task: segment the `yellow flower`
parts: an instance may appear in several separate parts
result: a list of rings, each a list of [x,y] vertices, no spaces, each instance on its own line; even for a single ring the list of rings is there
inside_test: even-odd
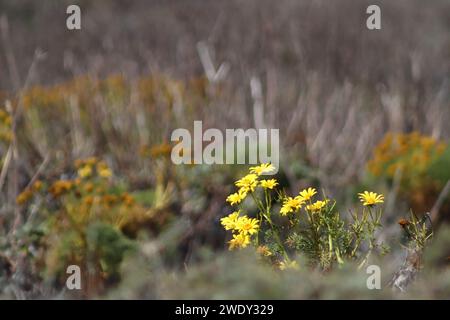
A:
[[[79,169],[78,171],[78,175],[83,178],[85,178],[91,176],[92,172],[92,169],[90,165],[85,165],[85,166]]]
[[[242,192],[253,192],[256,187],[258,183],[257,178],[258,180],[258,176],[255,174],[248,174],[239,180],[235,182],[235,184],[236,186],[241,188]]]
[[[384,197],[381,193],[380,195],[374,192],[363,191],[365,192],[363,193],[358,193],[360,201],[362,202],[364,206],[368,206],[371,207],[379,203],[383,203],[384,201]]]
[[[103,168],[98,171],[98,172],[100,176],[104,178],[108,178],[112,176],[112,171],[108,168]]]
[[[110,168],[108,166],[104,161],[102,161],[97,164],[97,171],[100,176],[104,178],[108,178],[112,176],[112,172]]]
[[[42,181],[38,180],[36,180],[33,185],[32,188],[35,191],[39,191],[41,190],[43,185]]]
[[[250,243],[250,239],[249,235],[245,235],[241,233],[239,234],[235,234],[233,235],[233,239],[228,242],[229,244],[229,250],[231,250],[237,248],[245,248]]]
[[[18,195],[16,199],[16,203],[20,205],[24,204],[30,200],[32,198],[33,194],[31,190],[27,189],[26,190],[22,192]]]
[[[221,219],[221,223],[227,231],[228,230],[232,230],[236,229],[236,224],[238,220],[240,212],[241,211],[236,211],[238,212],[234,212],[229,215],[228,216]]]
[[[94,199],[93,197],[89,195],[89,196],[84,197],[83,199],[83,203],[84,203],[89,206],[91,206],[93,203]]]
[[[93,166],[91,165],[95,165],[96,162],[97,164],[98,159],[95,157],[90,157],[84,160],[85,162],[85,164]]]
[[[313,188],[307,188],[309,189],[304,189],[304,190],[300,192],[300,196],[305,200],[303,201],[307,201],[311,199],[317,193],[315,189]]]
[[[278,183],[276,180],[277,179],[271,179],[269,180],[261,180],[260,183],[261,187],[265,188],[266,189],[272,189],[279,184]]]
[[[280,270],[293,269],[298,269],[298,265],[296,261],[289,261],[291,262],[282,261],[279,266]]]
[[[273,165],[269,163],[265,163],[258,166],[252,167],[250,169],[250,173],[257,174],[258,176],[272,172],[275,168]]]
[[[282,215],[286,215],[289,213],[299,210],[304,203],[304,199],[301,197],[298,196],[294,198],[290,197],[288,197],[284,199],[282,207],[280,211],[281,216]]]
[[[238,204],[243,200],[244,200],[247,195],[247,193],[244,189],[240,189],[237,193],[234,193],[228,196],[226,200],[228,202],[232,205],[237,204]]]
[[[321,210],[325,207],[329,200],[320,201],[320,200],[310,205],[307,205],[306,209],[312,212],[317,212]]]
[[[241,233],[245,235],[251,235],[257,232],[259,228],[259,224],[257,219],[249,218],[247,216],[243,216],[245,217],[238,218],[236,224],[236,229]]]
[[[50,185],[49,192],[55,197],[57,197],[61,195],[66,192],[67,192],[71,189],[73,185],[71,181],[67,180],[58,180],[53,183],[51,187]]]

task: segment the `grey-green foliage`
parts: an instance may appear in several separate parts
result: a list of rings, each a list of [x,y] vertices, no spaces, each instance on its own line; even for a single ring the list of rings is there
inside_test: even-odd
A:
[[[369,276],[366,272],[366,268],[360,268],[354,263],[348,263],[324,273],[318,269],[309,267],[306,256],[298,256],[296,260],[300,268],[282,271],[266,262],[251,249],[219,253],[204,249],[197,253],[196,262],[188,264],[182,269],[164,266],[161,249],[165,243],[152,240],[144,243],[137,254],[126,259],[121,272],[122,280],[119,286],[108,294],[106,298],[183,299],[418,299],[448,299],[450,295],[450,263],[447,259],[450,254],[450,228],[443,228],[438,231],[432,244],[426,248],[423,258],[423,266],[416,280],[408,289],[406,293],[395,292],[387,285],[404,260],[400,250],[387,256],[371,259],[370,264],[380,265],[382,290],[368,290],[366,282]]]
[[[433,161],[428,170],[429,176],[435,180],[445,183],[450,180],[450,147],[447,147],[443,154],[435,160]]]
[[[88,254],[99,258],[104,271],[111,275],[117,274],[120,265],[125,255],[133,251],[136,247],[134,242],[127,238],[118,230],[108,224],[98,222],[90,225],[87,230],[87,238]]]

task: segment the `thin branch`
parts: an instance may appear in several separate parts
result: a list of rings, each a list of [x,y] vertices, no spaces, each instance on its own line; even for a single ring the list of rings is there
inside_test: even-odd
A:
[[[449,179],[444,187],[439,195],[439,196],[432,209],[430,214],[431,216],[431,220],[434,224],[436,222],[438,217],[439,211],[443,203],[449,194],[450,192],[450,181]]]

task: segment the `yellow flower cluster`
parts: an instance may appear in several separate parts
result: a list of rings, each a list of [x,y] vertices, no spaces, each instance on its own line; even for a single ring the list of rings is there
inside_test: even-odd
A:
[[[42,189],[43,184],[40,180],[36,180],[32,185],[32,186],[27,188],[19,194],[16,198],[16,202],[18,205],[22,205],[26,203],[32,198],[34,194]]]
[[[298,196],[294,197],[286,197],[283,201],[282,208],[281,206],[280,213],[281,215],[285,216],[290,213],[294,213],[300,210],[305,203],[306,205],[306,210],[313,212],[317,212],[321,210],[325,207],[328,202],[328,200],[319,201],[319,200],[313,203],[312,200],[317,193],[316,189],[310,187],[301,191]]]
[[[259,223],[257,219],[247,217],[246,215],[240,217],[240,211],[236,211],[225,217],[221,219],[221,223],[226,230],[231,230],[233,233],[233,238],[228,242],[230,250],[237,248],[243,248],[247,247],[251,240],[251,236],[257,233],[259,229]]]
[[[51,193],[54,198],[56,198],[70,191],[75,184],[72,180],[56,180],[50,187],[48,191]]]
[[[250,172],[242,178],[235,182],[235,185],[239,188],[238,191],[228,196],[226,201],[233,205],[239,204],[246,198],[248,194],[254,192],[257,187],[260,186],[266,190],[274,189],[279,183],[274,179],[264,179],[260,181],[258,180],[260,176],[271,172],[276,168],[271,164],[268,163],[250,168]],[[231,230],[233,234],[233,238],[229,242],[229,249],[244,248],[250,244],[252,235],[258,233],[260,225],[257,219],[247,217],[246,215],[240,217],[240,210],[239,210],[221,219],[221,223],[226,230]]]
[[[380,143],[375,148],[373,154],[373,158],[369,161],[367,165],[369,172],[376,176],[384,176],[393,178],[397,171],[401,170],[402,176],[407,179],[414,175],[423,173],[428,168],[435,157],[441,155],[448,145],[429,136],[422,135],[416,131],[408,134],[401,134],[387,133]]]
[[[247,197],[248,193],[254,192],[257,186],[260,186],[264,189],[274,189],[278,184],[277,179],[263,179],[260,181],[258,180],[261,175],[267,174],[274,171],[275,168],[271,163],[263,164],[250,168],[250,173],[246,175],[234,183],[239,188],[237,192],[232,194],[227,197],[226,201],[233,205],[239,204]]]
[[[228,242],[230,250],[237,248],[245,248],[252,242],[255,246],[257,252],[263,257],[268,257],[282,270],[290,268],[294,269],[298,267],[295,262],[290,260],[284,244],[292,245],[292,239],[282,240],[276,226],[276,220],[272,218],[273,199],[269,193],[272,189],[279,195],[283,194],[275,188],[279,183],[274,179],[259,179],[262,174],[269,172],[273,167],[269,163],[250,168],[250,172],[234,183],[239,189],[225,200],[232,205],[238,205],[250,194],[258,210],[256,219],[241,214],[241,210],[236,211],[221,219],[221,223],[224,229],[232,232],[232,239]],[[332,201],[328,199],[314,199],[318,192],[315,188],[309,187],[302,190],[295,197],[285,196],[274,201],[281,202],[280,215],[285,216],[298,212],[303,208],[312,230],[316,232],[325,225],[328,230],[331,219],[339,218],[339,214],[333,210],[334,206],[328,204]],[[372,215],[371,208],[384,202],[384,195],[373,192],[366,191],[357,194],[363,205],[370,208],[363,213]],[[337,262],[342,263],[341,253],[333,250],[333,239],[330,235],[327,239],[329,250],[328,255],[336,254]],[[265,239],[260,243],[259,233],[265,226],[269,227],[272,240]],[[299,224],[300,218],[289,219],[291,228]],[[264,190],[264,197],[258,197],[259,193],[253,193],[258,186]],[[270,244],[270,240],[276,246],[272,248],[273,253],[266,244]],[[251,235],[257,235],[252,241]],[[279,260],[281,255],[284,260]],[[379,212],[375,217],[379,218]]]
[[[46,190],[54,199],[59,198],[65,195],[70,195],[81,201],[79,201],[83,208],[80,207],[80,212],[88,209],[93,206],[111,209],[112,207],[124,206],[124,208],[131,208],[135,203],[134,199],[128,192],[118,193],[114,190],[109,191],[108,182],[105,178],[111,177],[112,173],[106,163],[94,157],[84,159],[76,160],[74,164],[77,169],[77,177],[73,179],[65,179],[57,180],[50,184],[48,188],[44,189],[44,183],[38,180],[19,194],[16,199],[17,204],[22,205],[26,204],[38,191]],[[76,205],[78,207],[78,200]]]
[[[88,178],[94,175],[94,168],[99,177],[108,178],[112,176],[112,172],[108,165],[104,161],[100,161],[94,157],[89,157],[91,158],[76,160],[75,165],[77,169],[78,176],[81,178]]]

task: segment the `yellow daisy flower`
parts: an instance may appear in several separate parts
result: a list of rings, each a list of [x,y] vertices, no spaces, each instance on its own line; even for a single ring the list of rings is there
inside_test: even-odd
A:
[[[364,206],[368,206],[371,207],[379,203],[384,203],[384,197],[382,194],[378,194],[374,192],[371,192],[365,191],[362,193],[358,193],[360,201],[362,202]]]
[[[240,212],[241,211],[236,211],[221,219],[221,223],[227,231],[228,230],[232,230],[236,229],[236,224],[238,220]]]
[[[255,174],[248,174],[239,180],[235,182],[235,184],[238,188],[239,186],[243,192],[253,192],[255,189],[258,183],[257,178],[258,180],[258,176]]]
[[[259,226],[258,220],[256,219],[249,218],[246,216],[239,218],[238,219],[236,223],[236,230],[237,230],[241,233],[247,235],[251,235],[258,232]]]
[[[281,216],[282,215],[286,215],[289,213],[299,210],[304,203],[304,199],[298,196],[294,198],[290,197],[288,197],[284,199],[282,207],[280,211]]]
[[[235,234],[233,235],[233,239],[228,242],[229,244],[229,250],[231,250],[237,248],[243,248],[247,247],[250,242],[250,238],[249,235],[245,235],[241,233],[239,234]]]
[[[228,202],[232,205],[241,203],[245,198],[247,195],[247,191],[246,193],[245,189],[241,189],[236,193],[234,193],[228,196],[226,200]]]
[[[261,180],[260,183],[261,187],[263,187],[265,189],[274,189],[274,187],[278,185],[278,181],[277,183],[276,179],[271,179],[267,180]]]
[[[321,210],[325,207],[329,200],[320,201],[320,200],[310,205],[307,205],[307,210],[313,212],[317,212]]]
[[[258,166],[252,167],[250,167],[250,173],[256,174],[259,176],[264,174],[271,173],[275,168],[272,164],[268,163],[266,163]]]
[[[303,189],[305,190],[301,191],[299,195],[305,200],[303,201],[307,201],[311,199],[317,193],[316,189],[312,188],[307,188],[309,189]]]

